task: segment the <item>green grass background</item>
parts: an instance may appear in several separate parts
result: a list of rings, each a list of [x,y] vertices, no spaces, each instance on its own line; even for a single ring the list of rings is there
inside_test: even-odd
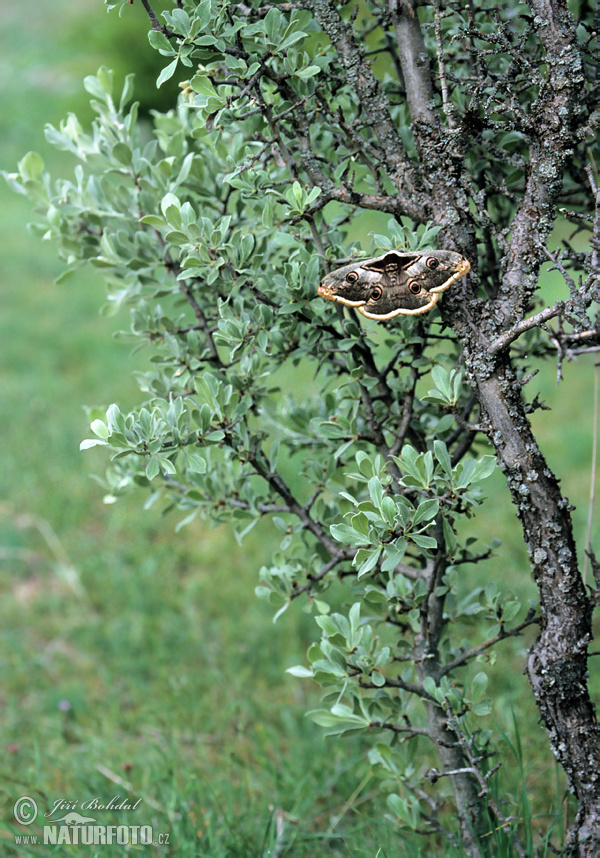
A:
[[[170,843],[151,854],[191,856],[334,855],[421,854],[384,821],[376,783],[365,778],[364,747],[358,740],[331,740],[303,714],[318,705],[319,690],[284,673],[286,667],[300,662],[315,633],[314,620],[297,606],[273,626],[271,610],[253,597],[258,572],[279,540],[267,527],[255,529],[240,548],[228,530],[196,523],[175,534],[176,519],[144,508],[142,494],[107,507],[90,474],[103,471],[102,451],[79,452],[79,441],[89,433],[83,405],[134,405],[139,399],[131,371],[149,357],[143,351],[133,358],[110,335],[128,319],[102,319],[97,312],[105,297],[100,280],[89,271],[58,287],[52,281],[62,270],[52,247],[31,237],[25,226],[33,217],[28,202],[2,187],[0,211],[2,250],[0,308],[0,648],[2,765],[0,769],[1,855],[51,854],[51,848],[14,846],[13,803],[22,794],[36,799],[42,815],[59,799],[80,803],[89,798],[143,800],[135,812],[91,812],[100,823],[147,824],[170,835]],[[55,172],[73,169],[69,161],[46,144],[42,129],[71,110],[90,118],[81,79],[102,64],[138,73],[138,95],[151,99],[156,71],[141,3],[126,9],[122,20],[96,0],[38,0],[34,8],[1,4],[0,168],[11,171],[27,149],[38,149]],[[532,416],[544,449],[573,504],[577,539],[584,545],[592,443],[593,361],[583,359],[565,366],[565,382],[557,388],[553,367],[544,368],[528,388],[529,399],[537,392],[552,409]],[[493,719],[514,739],[513,712],[517,715],[524,759],[504,783],[518,792],[522,773],[539,811],[555,809],[564,791],[522,672],[530,634],[500,648],[489,691],[494,699]],[[485,541],[500,537],[504,544],[490,562],[465,574],[465,586],[496,578],[526,599],[535,597],[524,549],[500,473],[487,483],[488,502],[473,528]],[[82,846],[56,849],[56,854],[94,854]],[[561,290],[559,281],[548,278],[549,296]],[[535,832],[547,829],[543,815],[533,825]]]

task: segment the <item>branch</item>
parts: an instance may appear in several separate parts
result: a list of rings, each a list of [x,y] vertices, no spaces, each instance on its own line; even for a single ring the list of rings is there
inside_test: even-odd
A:
[[[203,311],[193,295],[189,286],[184,282],[179,282],[179,289],[186,298],[193,310],[198,322],[198,327],[205,336],[206,342],[212,361],[221,368],[226,368],[219,355],[209,326]],[[178,267],[180,273],[182,269]]]
[[[356,94],[362,109],[378,140],[385,157],[390,177],[397,188],[405,192],[406,212],[413,220],[425,221],[430,207],[427,195],[422,192],[419,176],[407,155],[396,125],[391,115],[389,103],[363,54],[362,46],[357,43],[350,23],[344,21],[335,5],[327,0],[307,0],[306,4],[329,38],[338,55],[339,60],[344,69],[348,83]]]
[[[430,730],[427,728],[421,728],[413,727],[412,725],[404,727],[388,722],[372,721],[369,726],[378,729],[386,729],[398,734],[405,734],[405,740],[416,736],[425,736],[433,741]]]
[[[406,682],[398,678],[385,677],[385,683],[383,687],[396,688],[418,696],[421,700],[426,701],[434,706],[439,707],[439,705],[433,696],[427,693],[421,685]],[[356,674],[353,674],[354,666],[348,666],[349,675],[358,675],[358,683],[360,688],[367,689],[376,689],[382,687],[372,682],[364,680],[362,674],[362,670],[357,670]]]
[[[392,214],[396,216],[405,215],[419,222],[422,218],[421,208],[415,208],[411,199],[402,195],[370,194],[356,191],[344,185],[337,186],[320,171],[320,177],[316,172],[311,172],[303,160],[303,165],[315,185],[321,188],[322,193],[316,201],[301,215],[289,221],[292,225],[323,209],[328,202],[334,201],[362,209],[378,211]]]
[[[283,479],[279,473],[270,471],[256,454],[251,454],[248,458],[249,463],[254,467],[258,475],[262,477],[274,491],[282,497],[287,507],[289,512],[297,516],[306,529],[310,531],[329,552],[333,558],[346,559],[346,553],[324,528],[321,524],[314,520],[303,505],[298,502],[288,484]]]
[[[142,4],[148,15],[150,20],[152,29],[160,31],[168,38],[175,36],[176,34],[160,23],[148,0],[141,0]]]
[[[507,631],[503,627],[497,635],[477,646],[472,648],[444,665],[440,670],[440,675],[446,675],[504,639],[517,636],[527,627],[531,625],[539,622],[539,617],[534,616],[534,612],[532,608],[529,612],[525,620],[517,626]]]
[[[561,320],[559,320],[558,331],[551,331],[550,341],[555,347],[557,351],[557,385],[562,379],[562,364],[565,357],[570,360],[580,354],[590,353],[594,353],[600,350],[600,345],[594,344],[594,340],[598,341],[600,338],[600,330],[597,328],[575,333],[571,332],[565,332],[562,327]],[[584,344],[586,340],[591,340],[593,344],[589,345]],[[572,347],[575,345],[584,342],[583,346]]]
[[[416,12],[409,0],[390,0],[389,6],[396,37],[401,65],[406,89],[407,103],[413,123],[425,123],[437,126],[437,117],[431,106],[433,98],[431,71],[423,36]]]
[[[408,388],[403,401],[400,422],[396,435],[396,438],[390,450],[390,455],[398,455],[403,446],[413,418],[413,409],[416,392],[416,388],[420,375],[418,369],[413,366],[410,371],[410,380]],[[416,356],[421,357],[422,350],[417,343],[415,346],[415,352],[419,351]]]
[[[593,225],[593,232],[591,242],[592,249],[591,266],[591,272],[597,276],[600,272],[600,187],[596,182],[593,170],[590,164],[587,164],[585,170],[594,198],[595,203]],[[600,17],[600,5],[597,10],[597,13]]]
[[[342,557],[334,557],[326,564],[322,568],[317,574],[313,574],[309,573],[307,576],[307,583],[301,586],[297,585],[294,581],[294,589],[290,596],[290,600],[293,600],[302,594],[311,590],[314,584],[322,580],[332,569],[346,558]]]
[[[144,7],[149,17],[151,23],[152,29],[158,30],[162,29],[157,17],[155,13],[149,4],[148,0],[141,0],[142,4]]]
[[[489,784],[490,777],[499,769],[500,764],[490,768],[484,775],[479,764],[490,755],[485,752],[476,756],[473,752],[474,735],[468,738],[461,730],[457,720],[449,705],[445,705],[449,723],[454,729],[463,754],[470,764],[469,769],[478,782],[480,787],[479,797],[485,796],[491,809],[502,827],[506,826],[512,821],[513,817],[505,817],[500,809]],[[512,842],[516,852],[520,856],[525,856],[526,854],[520,841],[516,830],[512,837]],[[438,774],[438,777],[447,774],[451,775],[455,773],[446,771]],[[494,832],[490,831],[482,836],[489,836]]]
[[[436,42],[436,52],[442,97],[442,105],[444,113],[447,117],[448,125],[451,129],[455,126],[454,113],[454,107],[449,97],[448,88],[443,50],[443,43],[441,29],[440,0],[436,0],[436,4],[434,14],[434,27]]]
[[[539,268],[543,258],[541,249],[545,244],[554,220],[556,200],[561,190],[564,166],[567,154],[575,144],[574,135],[577,113],[582,102],[584,77],[575,27],[565,6],[558,12],[553,0],[529,0],[529,4],[539,23],[536,34],[545,49],[547,70],[546,78],[540,87],[538,96],[530,111],[532,119],[529,170],[524,194],[511,225],[512,234],[505,272],[498,296],[503,300],[505,317],[521,315],[537,286]]]
[[[564,312],[565,308],[565,301],[560,301],[555,304],[526,319],[519,321],[495,340],[488,348],[488,354],[493,355],[499,352],[508,346],[524,332],[533,328],[538,327],[550,319]]]

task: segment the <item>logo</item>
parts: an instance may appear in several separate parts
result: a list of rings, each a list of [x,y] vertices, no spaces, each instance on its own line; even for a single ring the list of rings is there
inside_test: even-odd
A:
[[[43,815],[43,824],[41,832],[33,831],[32,826],[37,822],[38,814],[37,802],[29,796],[21,796],[16,800],[13,810],[15,820],[21,826],[28,827],[28,832],[15,835],[15,846],[54,845],[88,845],[92,846],[107,845],[131,846],[144,845],[169,845],[171,836],[167,833],[155,834],[151,825],[110,825],[98,823],[97,817],[85,815],[79,811],[91,810],[128,811],[136,810],[143,799],[139,799],[134,803],[117,796],[106,802],[97,797],[81,800],[58,799],[54,801],[53,807]],[[56,812],[62,812],[63,816],[52,818]]]

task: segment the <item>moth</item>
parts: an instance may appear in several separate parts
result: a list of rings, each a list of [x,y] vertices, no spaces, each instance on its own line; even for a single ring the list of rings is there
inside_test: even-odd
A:
[[[366,318],[381,321],[400,315],[417,315],[431,310],[439,300],[440,294],[471,270],[468,260],[458,253],[446,250],[421,250],[417,251],[390,251],[380,256],[358,261],[332,271],[322,279],[318,288],[318,295],[323,299],[337,302],[356,309]]]

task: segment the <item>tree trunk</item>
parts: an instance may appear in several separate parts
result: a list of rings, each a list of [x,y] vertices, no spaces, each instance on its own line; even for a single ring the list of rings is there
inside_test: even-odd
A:
[[[541,633],[531,649],[527,669],[528,677],[554,752],[566,772],[570,788],[580,803],[578,815],[569,835],[570,852],[583,856],[599,855],[600,849],[600,730],[587,687],[587,647],[592,638],[591,621],[592,607],[579,572],[568,501],[561,495],[556,478],[549,468],[536,442],[525,414],[517,380],[507,362],[500,362],[495,372],[487,377],[477,376],[479,399],[488,423],[488,434],[494,446],[520,519],[540,597]]]

